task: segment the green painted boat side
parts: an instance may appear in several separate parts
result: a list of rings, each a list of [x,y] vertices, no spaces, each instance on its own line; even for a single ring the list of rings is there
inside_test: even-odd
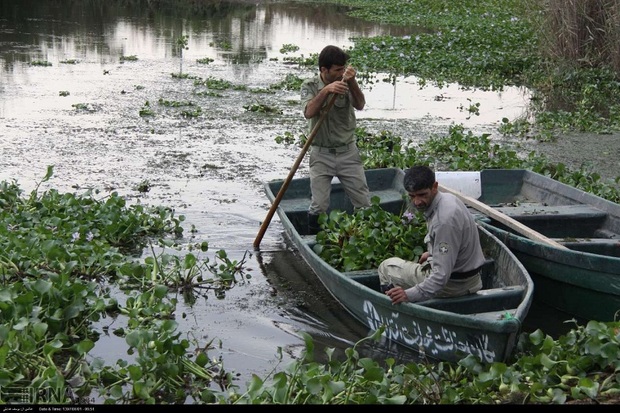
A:
[[[525,170],[482,170],[480,174],[481,195],[478,200],[517,220],[535,231],[564,245],[569,249],[558,248],[527,238],[492,219],[480,216],[480,224],[495,235],[509,247],[529,272],[535,284],[534,300],[553,307],[582,320],[612,321],[620,319],[620,205],[554,180],[549,177]]]
[[[483,270],[483,289],[479,293],[463,297],[431,300],[421,303],[411,303],[392,305],[388,297],[379,291],[377,269],[346,273],[340,272],[323,261],[314,251],[315,237],[306,234],[307,222],[307,211],[310,201],[309,178],[298,178],[291,181],[277,208],[277,213],[288,237],[325,287],[338,302],[355,317],[372,331],[386,325],[384,336],[430,358],[448,361],[456,361],[469,354],[477,356],[484,362],[505,361],[512,353],[533,299],[533,283],[527,271],[506,246],[485,229],[479,226],[480,236],[488,263]],[[407,200],[402,184],[403,170],[388,168],[365,171],[372,196],[379,196],[383,208],[397,214],[403,213]],[[331,209],[340,209],[350,213],[354,210],[339,182],[332,184]],[[265,191],[270,201],[274,201],[284,181],[280,180],[265,183]]]

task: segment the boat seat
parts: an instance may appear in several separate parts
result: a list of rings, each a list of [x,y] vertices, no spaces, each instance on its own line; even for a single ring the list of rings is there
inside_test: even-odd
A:
[[[436,298],[418,303],[420,305],[446,311],[449,311],[464,314],[469,314],[495,312],[499,312],[516,308],[521,303],[525,291],[525,287],[517,285],[498,288],[484,289],[480,290],[476,293],[458,297],[444,298]]]
[[[613,239],[620,240],[620,234],[611,231],[606,229],[600,228],[594,232],[594,238]]]
[[[363,270],[347,272],[343,272],[343,274],[356,281],[376,291],[380,291],[380,286],[378,273],[378,269],[370,269],[368,270]]]
[[[406,199],[406,193],[403,191],[402,193],[392,188],[385,190],[375,190],[370,192],[370,197],[377,196],[381,199],[382,204],[395,202],[394,203],[404,204]]]
[[[498,211],[515,219],[522,220],[542,219],[547,220],[553,219],[556,220],[581,220],[588,219],[603,220],[608,214],[600,209],[585,205],[573,205],[549,206],[538,204],[525,204],[517,206],[511,206],[493,207]]]
[[[607,213],[599,209],[585,205],[573,205],[549,206],[538,204],[525,204],[513,207],[495,207],[496,210],[522,223],[531,229],[540,233],[549,238],[560,238],[568,236],[573,237],[592,237],[597,229],[602,227],[607,217]],[[499,224],[498,227],[503,228],[503,224]]]
[[[404,192],[402,193],[394,189],[387,189],[385,190],[375,190],[370,192],[370,197],[378,196],[381,200],[381,205],[390,204],[396,204],[403,207],[405,204]],[[300,211],[305,212],[308,210],[310,203],[310,198],[291,198],[289,199],[285,197],[280,201],[280,205],[287,211]]]
[[[614,257],[620,257],[620,239],[602,238],[556,238],[555,241],[572,250],[596,254]]]
[[[281,199],[280,204],[286,211],[307,213],[310,203],[310,199],[299,199],[293,198],[295,199]]]
[[[309,244],[311,248],[312,247],[316,244],[316,235],[300,235],[300,236],[302,240],[305,244]]]
[[[575,244],[601,244],[605,245],[608,244],[613,245],[620,248],[620,238],[587,238],[589,237],[581,238],[570,238],[556,238],[553,240],[564,245]]]

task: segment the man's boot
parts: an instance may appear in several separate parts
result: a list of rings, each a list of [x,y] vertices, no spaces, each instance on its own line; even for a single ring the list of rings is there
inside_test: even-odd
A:
[[[320,227],[318,221],[319,215],[312,214],[308,213],[308,227],[307,231],[308,235],[315,235],[320,231]]]

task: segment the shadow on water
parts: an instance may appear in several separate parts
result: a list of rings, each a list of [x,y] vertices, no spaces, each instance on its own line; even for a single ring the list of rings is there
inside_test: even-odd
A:
[[[523,331],[530,333],[538,329],[556,339],[574,329],[576,325],[586,325],[588,320],[578,318],[542,303],[538,300],[534,299],[529,312],[523,324]]]

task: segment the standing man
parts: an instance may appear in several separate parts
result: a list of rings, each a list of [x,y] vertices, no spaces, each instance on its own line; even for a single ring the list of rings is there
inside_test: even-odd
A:
[[[301,100],[304,116],[308,121],[310,132],[314,128],[332,97],[336,96],[334,105],[327,113],[315,136],[311,145],[309,161],[312,201],[308,211],[308,234],[315,234],[319,231],[318,216],[327,211],[330,201],[331,183],[334,176],[339,178],[354,208],[370,207],[370,198],[362,161],[356,143],[355,131],[356,127],[355,109],[362,110],[365,105],[365,98],[355,78],[357,72],[352,66],[345,67],[350,56],[341,49],[330,44],[320,52],[318,60],[319,68],[319,75],[304,82],[301,87]]]
[[[462,201],[452,194],[439,192],[434,172],[426,166],[414,166],[406,171],[404,179],[404,187],[416,209],[424,213],[428,229],[425,239],[428,250],[422,254],[418,263],[395,257],[384,260],[380,265],[378,270],[382,290],[391,298],[393,304],[424,301],[436,297],[454,297],[474,293],[482,288],[480,270],[485,261],[475,220]]]

